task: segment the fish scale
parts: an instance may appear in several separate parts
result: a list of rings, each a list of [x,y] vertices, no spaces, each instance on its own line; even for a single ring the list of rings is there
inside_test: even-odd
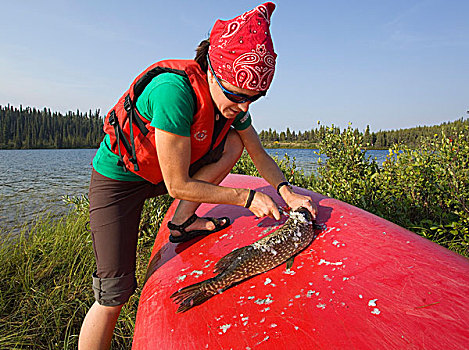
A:
[[[213,296],[250,277],[267,271],[291,259],[308,246],[315,239],[314,224],[311,214],[306,208],[299,208],[291,213],[289,218],[281,228],[251,244],[234,250],[220,259],[215,266],[214,273],[219,273],[214,277],[206,280],[183,288],[172,294],[171,298],[179,305],[177,312],[184,312],[197,305],[201,304]]]

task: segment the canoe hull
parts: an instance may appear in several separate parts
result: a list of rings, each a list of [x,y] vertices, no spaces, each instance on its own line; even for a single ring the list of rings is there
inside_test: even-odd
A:
[[[290,271],[283,265],[245,281],[200,305],[180,314],[176,313],[177,305],[168,297],[178,289],[214,276],[212,271],[215,263],[234,249],[251,243],[279,228],[286,218],[278,222],[269,218],[257,219],[249,210],[235,206],[202,204],[197,213],[201,216],[229,216],[233,222],[229,228],[198,240],[181,244],[173,244],[168,241],[167,221],[173,216],[177,201],[170,207],[156,239],[148,269],[148,279],[141,294],[134,333],[133,349],[287,349],[466,349],[469,342],[469,264],[468,260],[405,229],[355,207],[310,191],[297,189],[312,197],[319,207],[318,223],[323,223],[326,227],[309,247],[297,256]],[[229,175],[222,184],[229,187],[252,188],[270,195],[280,204],[285,204],[272,188],[262,179],[240,175]]]

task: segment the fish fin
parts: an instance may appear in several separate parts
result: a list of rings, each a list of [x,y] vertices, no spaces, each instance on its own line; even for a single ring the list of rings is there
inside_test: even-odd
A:
[[[176,304],[180,304],[176,312],[179,313],[185,312],[193,307],[201,304],[215,295],[213,292],[205,291],[200,287],[212,281],[212,279],[210,279],[194,284],[190,285],[179,290],[174,293],[170,296]]]
[[[226,270],[231,263],[247,250],[251,246],[243,246],[245,247],[238,248],[234,250],[220,259],[220,260],[215,264],[213,273],[221,273]]]
[[[291,268],[293,265],[295,257],[293,257],[289,258],[286,262],[286,268],[287,270],[291,269]]]

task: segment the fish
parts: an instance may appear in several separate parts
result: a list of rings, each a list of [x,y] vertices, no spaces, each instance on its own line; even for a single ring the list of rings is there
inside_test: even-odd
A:
[[[185,312],[193,307],[203,303],[212,297],[249,278],[270,270],[286,262],[288,270],[292,267],[295,256],[311,244],[315,237],[315,229],[319,228],[308,209],[301,207],[296,210],[290,212],[290,216],[281,228],[249,245],[238,248],[223,257],[215,264],[213,272],[218,274],[214,277],[183,288],[174,293],[169,297],[178,305],[177,313]]]

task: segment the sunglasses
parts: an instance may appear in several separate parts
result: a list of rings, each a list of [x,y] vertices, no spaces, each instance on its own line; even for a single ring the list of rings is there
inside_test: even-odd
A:
[[[225,88],[221,83],[217,77],[214,71],[209,58],[208,53],[207,56],[207,60],[209,68],[217,83],[226,97],[231,101],[235,103],[238,103],[253,102],[266,95],[266,91],[263,91],[258,94],[251,96],[243,94],[238,94],[230,91]]]

